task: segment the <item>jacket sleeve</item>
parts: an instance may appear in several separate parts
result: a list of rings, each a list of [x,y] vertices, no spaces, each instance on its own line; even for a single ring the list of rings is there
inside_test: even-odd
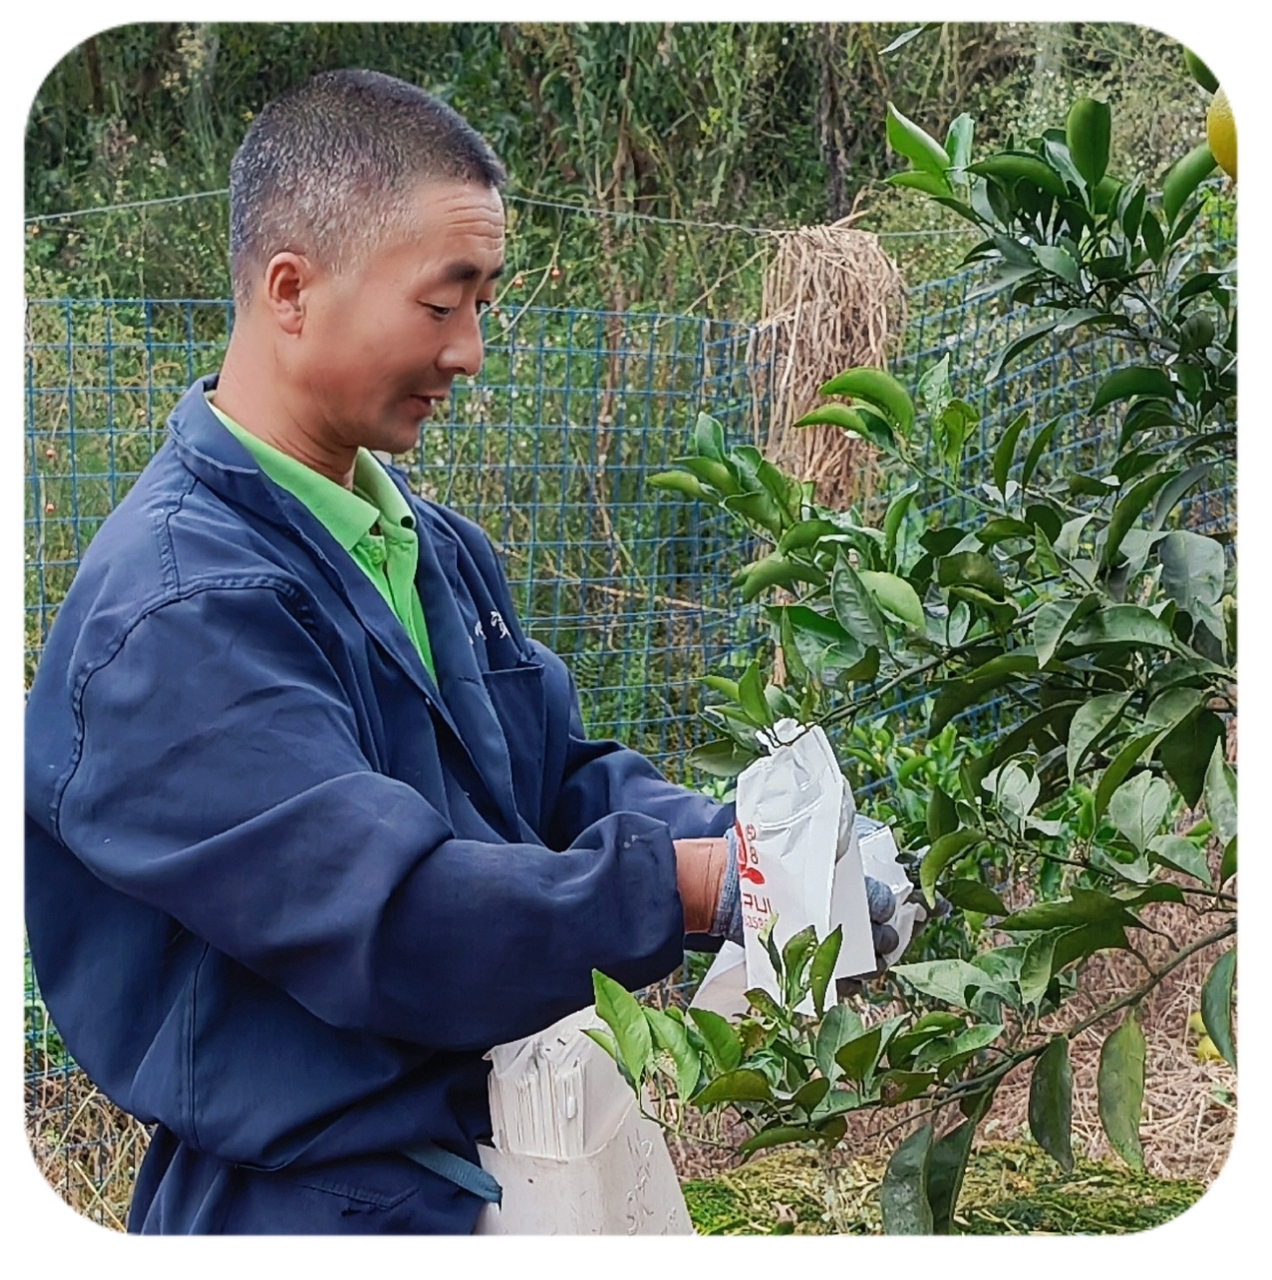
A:
[[[302,611],[271,586],[206,589],[156,608],[134,625],[106,662],[74,681],[78,738],[69,751],[74,765],[50,802],[53,833],[103,882],[170,915],[194,934],[280,988],[328,1024],[444,1049],[481,1049],[531,1033],[590,1002],[593,966],[634,989],[663,977],[681,961],[683,917],[675,883],[672,834],[664,820],[671,798],[633,757],[599,770],[591,762],[612,753],[580,742],[571,785],[579,797],[602,772],[613,778],[610,801],[588,798],[564,848],[457,839],[440,810],[413,788],[373,770],[361,750],[349,702]]]

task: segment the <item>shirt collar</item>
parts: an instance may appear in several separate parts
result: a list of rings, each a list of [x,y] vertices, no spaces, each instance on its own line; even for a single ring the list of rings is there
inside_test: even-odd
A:
[[[354,492],[374,506],[380,518],[382,527],[391,532],[399,530],[411,532],[415,531],[415,518],[408,503],[380,461],[367,449],[359,448],[355,461]]]
[[[379,462],[368,450],[360,448],[355,461],[354,492],[347,490],[327,477],[261,440],[224,414],[210,399],[211,391],[205,390],[209,407],[218,419],[244,447],[268,478],[304,503],[345,551],[350,551],[382,519],[398,527],[411,529],[414,523],[408,505]]]

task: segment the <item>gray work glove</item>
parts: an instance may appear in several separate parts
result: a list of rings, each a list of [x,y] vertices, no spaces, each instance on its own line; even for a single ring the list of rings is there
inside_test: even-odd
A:
[[[899,905],[895,893],[885,884],[867,875],[865,882],[873,945],[878,965],[873,973],[851,978],[837,979],[836,990],[840,998],[861,993],[865,980],[882,976],[888,966],[887,956],[897,948],[900,938],[892,923]],[[925,918],[925,913],[920,906],[911,940],[916,936]]]
[[[884,957],[898,947],[899,937],[891,922],[896,913],[897,901],[893,891],[885,884],[867,875],[865,884],[874,951],[879,962],[878,972],[882,972],[886,965]]]

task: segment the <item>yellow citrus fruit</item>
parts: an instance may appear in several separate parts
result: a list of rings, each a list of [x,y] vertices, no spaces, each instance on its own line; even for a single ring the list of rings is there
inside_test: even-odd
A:
[[[1210,1061],[1219,1061],[1223,1058],[1208,1035],[1203,1035],[1195,1049],[1195,1055],[1198,1060],[1203,1062]]]
[[[1216,163],[1235,181],[1237,176],[1237,153],[1235,125],[1230,104],[1221,86],[1215,94],[1208,109],[1206,119],[1207,141]]]

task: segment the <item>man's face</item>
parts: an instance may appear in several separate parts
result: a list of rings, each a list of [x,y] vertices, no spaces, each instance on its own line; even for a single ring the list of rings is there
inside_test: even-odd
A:
[[[454,377],[475,375],[482,364],[483,347],[478,317],[493,299],[494,283],[504,260],[504,213],[498,191],[477,183],[431,179],[417,188],[409,233],[393,235],[340,275],[320,271],[307,290],[303,325],[288,359],[314,419],[307,425],[333,443],[401,454],[417,445],[419,421],[430,416],[437,400],[447,397]]]

